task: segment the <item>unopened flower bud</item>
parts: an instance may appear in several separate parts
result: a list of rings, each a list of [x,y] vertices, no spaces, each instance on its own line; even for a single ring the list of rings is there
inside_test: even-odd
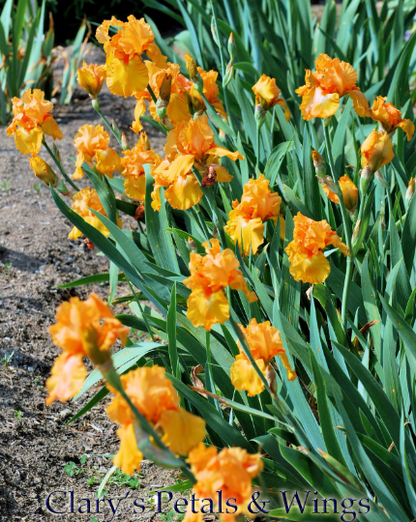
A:
[[[123,132],[121,136],[121,145],[123,150],[128,150],[130,148],[128,143],[127,138],[124,132]]]
[[[389,186],[383,175],[380,170],[378,170],[375,172],[375,176],[376,178],[384,188],[389,189]]]
[[[165,74],[159,91],[159,98],[165,101],[169,102],[171,94],[172,75],[170,74]]]
[[[140,205],[136,207],[136,209],[134,219],[138,221],[143,219],[145,214],[145,208],[143,203],[140,203]]]
[[[410,202],[415,192],[415,178],[411,178],[407,188],[405,198],[408,204]]]
[[[144,131],[142,131],[140,135],[139,141],[144,147],[147,151],[151,150],[151,145],[146,132]]]
[[[373,171],[369,165],[367,165],[361,172],[360,187],[361,193],[364,195],[368,190],[370,185],[371,185],[374,175]]]
[[[271,364],[268,364],[266,368],[266,377],[269,387],[269,389],[272,395],[276,395],[277,393],[277,388],[276,373],[274,369]]]
[[[354,246],[354,244],[357,239],[359,232],[361,223],[361,219],[358,219],[355,225],[354,230],[352,236],[352,243]]]
[[[213,165],[209,165],[206,173],[202,179],[201,184],[204,187],[212,186],[215,184],[216,178],[216,174],[215,169]]]
[[[197,66],[192,56],[187,53],[186,52],[184,56],[185,58],[185,62],[189,77],[192,81],[196,81],[199,74],[197,68]]]
[[[315,150],[313,150],[312,153],[313,163],[317,177],[321,177],[325,176],[326,169],[325,168],[325,162],[323,157]]]
[[[224,78],[223,85],[224,87],[228,85],[232,79],[234,74],[234,69],[232,59],[228,64],[226,69],[226,73]]]
[[[214,41],[219,48],[221,46],[220,42],[217,28],[216,23],[214,17],[212,17],[211,22],[211,30]]]
[[[189,246],[191,250],[196,251],[197,247],[195,241],[190,237],[188,237],[188,246]]]
[[[232,60],[233,61],[236,57],[237,50],[235,40],[233,33],[230,33],[230,34],[227,45],[230,58],[230,60]]]
[[[156,104],[156,108],[157,114],[160,119],[160,120],[164,120],[166,116],[169,102],[160,98],[159,97]]]
[[[37,177],[43,182],[47,185],[57,186],[58,179],[55,173],[51,167],[39,156],[35,156],[30,159],[30,165],[34,172],[36,177]]]
[[[55,143],[53,143],[53,153],[56,158],[58,162],[62,164],[62,161],[60,151],[58,147],[57,147]]]
[[[260,128],[263,124],[265,120],[266,116],[266,112],[262,105],[261,104],[257,104],[255,107],[255,118],[257,123],[257,127]]]

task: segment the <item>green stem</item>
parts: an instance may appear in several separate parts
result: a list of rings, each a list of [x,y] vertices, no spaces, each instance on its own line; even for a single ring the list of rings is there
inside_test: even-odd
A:
[[[347,258],[347,263],[342,296],[341,311],[341,319],[344,330],[347,332],[348,309],[348,297],[350,284],[352,279],[353,265],[354,261],[351,240],[351,222],[342,196],[342,192],[339,186],[338,180],[336,175],[334,162],[331,147],[328,128],[323,120],[323,126],[326,149],[332,178],[334,182],[338,187],[341,192],[341,196],[339,196],[339,200],[344,228],[346,243],[350,254]]]
[[[222,46],[218,45],[220,57],[222,70],[222,81],[223,93],[225,109],[229,119],[229,123],[232,130],[234,130],[231,114],[229,110],[227,93],[226,88],[224,85],[224,82],[226,74],[226,67],[223,52]],[[219,35],[217,20],[214,3],[214,0],[211,0],[211,5],[215,28],[217,35]]]
[[[121,147],[123,150],[123,148],[120,131],[116,130],[115,130],[106,117],[102,112],[98,104],[98,100],[94,100],[92,104],[93,107],[102,119],[109,130],[113,135],[114,136]]]
[[[53,160],[57,166],[67,182],[71,185],[72,188],[78,192],[80,190],[70,177],[66,172],[61,163],[52,151],[48,145],[45,139],[43,137],[43,144]]]
[[[261,126],[257,124],[256,135],[256,175],[258,175],[260,171],[259,169],[260,159],[260,134]]]

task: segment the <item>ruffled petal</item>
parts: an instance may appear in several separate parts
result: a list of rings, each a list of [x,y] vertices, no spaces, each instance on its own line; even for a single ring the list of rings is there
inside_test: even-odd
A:
[[[73,397],[79,392],[87,375],[87,371],[80,355],[75,355],[68,353],[62,353],[55,361],[51,371],[51,376],[47,379],[46,384],[49,394],[46,400],[46,404],[49,405],[57,399],[64,402]]]
[[[200,202],[202,198],[203,193],[198,182],[192,173],[191,175],[179,176],[177,179],[169,188],[165,190],[165,198],[170,204],[174,208],[181,210],[186,210]]]
[[[219,323],[224,324],[230,316],[228,300],[223,291],[219,290],[208,297],[205,296],[204,292],[193,291],[187,301],[188,310],[187,312],[187,316],[195,327],[202,326],[209,332],[214,324]]]
[[[234,387],[239,391],[246,390],[249,396],[256,396],[264,391],[264,385],[251,363],[245,355],[238,355],[235,362],[232,364],[230,372],[231,380]],[[264,359],[259,359],[255,361],[261,371],[265,376],[266,366]]]
[[[177,410],[165,410],[161,415],[158,425],[162,427],[164,434],[162,440],[175,454],[183,455],[187,455],[189,451],[203,441],[206,435],[205,422],[201,417],[192,414],[181,408]]]
[[[148,73],[148,69],[139,56],[135,56],[126,63],[120,60],[111,54],[108,54],[106,62],[107,80],[107,85],[111,92],[116,95],[127,97],[134,95],[137,92],[142,91],[147,87],[149,79]]]

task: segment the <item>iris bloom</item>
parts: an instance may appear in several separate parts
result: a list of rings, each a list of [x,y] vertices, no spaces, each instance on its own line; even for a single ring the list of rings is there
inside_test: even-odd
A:
[[[98,195],[95,189],[91,189],[86,187],[74,195],[71,208],[87,222],[108,238],[109,234],[109,231],[95,215],[91,212],[90,208],[105,216],[107,216]],[[74,226],[68,237],[74,240],[84,235]],[[121,229],[122,222],[117,218],[118,225]]]
[[[124,169],[121,174],[125,177],[124,186],[126,195],[132,199],[137,200],[144,201],[145,197],[146,179],[143,165],[150,164],[154,167],[161,163],[161,158],[155,151],[150,149],[150,144],[145,132],[143,130],[136,145],[129,150],[123,151],[124,157],[120,160]]]
[[[93,64],[87,65],[84,60],[82,68],[77,70],[77,76],[78,82],[81,87],[86,90],[92,99],[96,98],[100,92],[103,84],[106,78],[106,70],[104,65],[99,65]]]
[[[106,66],[107,86],[113,94],[128,97],[145,89],[149,80],[148,70],[142,59],[143,52],[157,64],[166,64],[166,59],[161,55],[160,50],[154,42],[154,34],[149,25],[142,19],[138,20],[131,14],[126,22],[122,22],[114,17],[110,20],[105,20],[96,32],[96,37],[99,43],[103,44],[106,55]],[[110,26],[117,28],[117,33],[112,36],[109,35]]]
[[[281,199],[277,193],[272,193],[269,188],[269,180],[265,180],[263,173],[258,179],[252,179],[244,185],[242,198],[240,204],[237,199],[232,203],[233,209],[229,214],[229,220],[225,229],[234,242],[239,244],[246,255],[249,255],[251,249],[252,254],[256,254],[259,246],[264,242],[264,222],[270,219],[276,224],[280,209]],[[284,232],[284,219],[280,217],[282,226]]]
[[[388,163],[394,158],[393,147],[392,143],[389,138],[387,132],[378,132],[374,129],[361,146],[361,165],[363,169],[369,167],[373,173],[375,172]]]
[[[180,407],[180,399],[171,382],[166,376],[164,368],[156,365],[152,367],[141,367],[126,374],[121,377],[123,388],[134,405],[160,435],[164,443],[176,454],[185,455],[205,438],[205,421],[201,418],[188,412]],[[114,458],[114,464],[121,469],[123,473],[132,474],[135,469],[139,469],[143,454],[138,450],[132,422],[133,415],[126,401],[117,391],[113,390],[115,394],[115,398],[107,408],[107,413],[111,420],[122,425],[117,432],[121,442],[119,451]]]
[[[275,356],[280,356],[287,371],[287,376],[288,380],[295,380],[296,374],[291,368],[280,336],[280,332],[267,321],[259,324],[255,318],[250,321],[247,328],[240,326],[245,336],[252,355],[262,373],[266,376],[266,369]],[[261,393],[264,389],[264,385],[238,341],[240,353],[231,367],[231,380],[234,386],[238,390],[246,390],[249,396],[253,396]]]
[[[397,128],[401,128],[406,133],[408,141],[410,141],[415,131],[415,125],[408,119],[402,119],[401,111],[394,106],[391,102],[387,102],[387,97],[378,96],[376,100],[373,102],[373,106],[370,110],[367,99],[364,96],[359,99],[354,99],[354,107],[357,114],[362,117],[366,116],[371,118],[375,121],[380,122],[382,128],[388,135],[391,138]]]
[[[27,89],[23,94],[21,99],[15,97],[12,99],[13,105],[12,109],[14,117],[7,130],[8,136],[15,136],[15,141],[17,149],[25,155],[29,154],[33,156],[37,155],[40,150],[44,134],[51,136],[54,140],[62,138],[62,134],[57,123],[49,112],[53,109],[53,105],[50,101],[44,100],[44,92],[38,89]]]
[[[332,59],[327,54],[320,54],[315,61],[316,71],[306,70],[305,79],[305,85],[298,88],[295,92],[302,97],[302,103],[300,107],[304,120],[310,120],[317,117],[324,118],[332,116],[336,111],[340,102],[340,98],[349,93],[358,92],[359,88],[355,85],[357,80],[357,74],[353,67],[348,63],[339,60],[338,58]],[[364,94],[360,93],[355,96],[364,98]]]
[[[221,519],[226,522],[234,522],[239,514],[248,514],[247,505],[251,499],[252,491],[252,479],[258,476],[264,468],[260,453],[252,454],[239,447],[224,448],[219,452],[215,446],[207,447],[202,443],[190,452],[187,460],[190,464],[191,470],[197,481],[193,488],[194,496],[203,499],[212,499],[215,513],[217,510],[216,501],[218,497],[218,491],[221,490],[223,499],[234,499],[237,509],[236,513],[230,514],[221,514]],[[196,516],[189,509],[183,522],[202,521],[201,512]]]
[[[82,358],[87,356],[96,364],[102,364],[110,358],[109,349],[119,338],[124,345],[127,337],[128,328],[124,327],[115,317],[106,304],[93,292],[86,301],[80,301],[78,297],[74,297],[58,306],[56,316],[56,323],[49,328],[53,343],[62,349],[63,353],[57,358],[51,372],[51,377],[47,379],[46,384],[49,394],[46,400],[47,406],[57,399],[63,402],[76,395],[81,388],[87,373]]]
[[[108,134],[101,125],[94,126],[87,124],[80,127],[74,139],[74,145],[78,152],[76,156],[76,168],[72,178],[79,179],[83,177],[82,165],[85,161],[89,166],[94,167],[100,172],[112,179],[114,171],[121,172],[122,168],[120,158],[116,151],[109,146],[110,138]]]
[[[166,84],[166,78],[170,79],[169,93],[163,93],[163,96],[169,97],[166,113],[172,125],[175,126],[180,123],[189,121],[191,116],[185,94],[191,87],[192,83],[183,76],[180,72],[179,64],[169,63],[165,67],[160,67],[151,61],[146,61],[145,64],[148,70],[149,76],[149,84],[154,93],[156,98],[160,98],[163,85]],[[137,133],[144,129],[139,119],[146,111],[146,102],[149,102],[149,110],[153,118],[160,122],[157,112],[156,105],[147,89],[135,94],[137,101],[134,114],[135,120],[132,125],[132,130]]]
[[[228,300],[224,292],[227,286],[234,290],[242,290],[249,302],[253,302],[257,300],[255,293],[249,291],[242,272],[238,269],[239,263],[232,250],[228,249],[221,251],[218,239],[210,239],[211,247],[208,242],[203,243],[206,252],[205,256],[191,252],[189,265],[191,276],[182,282],[192,291],[187,301],[188,310],[187,316],[195,326],[203,326],[208,332],[214,324],[219,323],[224,324],[230,316]]]
[[[330,265],[322,250],[331,245],[335,248],[339,248],[344,255],[349,255],[349,249],[341,240],[336,232],[332,231],[330,226],[326,220],[319,221],[315,221],[305,216],[299,212],[294,219],[294,224],[293,241],[289,243],[285,250],[289,257],[291,275],[298,281],[308,282],[312,284],[316,284],[324,282],[330,274]]]
[[[258,81],[252,88],[255,95],[255,105],[261,105],[264,111],[266,111],[276,105],[280,105],[284,110],[286,121],[289,121],[291,115],[284,99],[280,97],[281,91],[276,84],[276,80],[263,74]]]
[[[159,188],[166,187],[164,196],[174,209],[185,210],[198,203],[201,199],[203,194],[198,181],[192,171],[193,167],[197,168],[204,179],[209,171],[215,170],[215,180],[221,183],[232,179],[224,166],[219,165],[219,158],[225,156],[234,161],[244,158],[237,152],[232,152],[216,144],[214,140],[214,134],[208,123],[207,117],[203,115],[187,123],[179,125],[168,133],[165,149],[166,159],[154,171],[155,182],[154,186],[152,207],[156,210],[160,209]]]

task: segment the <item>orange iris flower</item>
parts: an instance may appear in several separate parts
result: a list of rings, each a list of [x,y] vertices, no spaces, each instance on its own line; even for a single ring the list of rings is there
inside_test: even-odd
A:
[[[94,227],[100,232],[107,237],[109,236],[109,231],[95,215],[91,212],[90,208],[105,216],[106,214],[98,195],[95,189],[91,189],[86,187],[74,195],[71,207],[73,211],[82,217],[88,223]],[[74,226],[68,236],[71,239],[75,240],[84,235]],[[122,223],[118,218],[117,223],[120,228],[122,227]]]
[[[264,468],[260,453],[252,454],[239,447],[224,448],[219,452],[215,446],[207,447],[202,443],[190,452],[187,460],[191,466],[191,470],[197,481],[193,488],[196,497],[203,499],[212,499],[214,511],[219,489],[221,491],[224,499],[234,499],[237,506],[236,514],[221,514],[221,519],[226,522],[234,522],[239,514],[248,514],[247,505],[252,493],[252,479],[258,476]],[[201,511],[196,515],[189,509],[183,522],[203,521]]]
[[[164,195],[173,208],[185,210],[198,203],[201,199],[203,194],[198,181],[192,171],[193,167],[197,168],[204,178],[210,169],[216,172],[213,181],[224,182],[233,179],[224,166],[219,165],[219,158],[225,156],[234,161],[244,158],[237,152],[232,152],[216,144],[214,140],[214,133],[210,127],[206,116],[202,115],[195,119],[179,125],[168,133],[165,149],[166,159],[154,171],[155,182],[152,197],[152,207],[156,210],[160,210],[160,200],[159,191],[160,187],[166,187]]]
[[[134,405],[156,430],[162,434],[162,441],[176,454],[185,455],[205,439],[205,421],[201,418],[188,412],[180,406],[180,399],[171,382],[166,376],[165,369],[156,365],[152,367],[141,367],[121,376],[121,382],[126,393]],[[111,420],[122,425],[117,432],[121,442],[119,451],[114,458],[114,464],[121,469],[123,473],[132,474],[135,469],[139,469],[142,455],[138,448],[132,422],[133,415],[125,399],[116,391],[112,390],[116,396],[107,408],[107,413]]]
[[[87,65],[83,60],[83,67],[77,70],[77,76],[78,82],[81,87],[86,90],[92,99],[96,98],[100,92],[103,84],[106,78],[106,69],[104,65],[99,65],[93,64]]]
[[[353,98],[354,104],[354,108],[357,114],[362,117],[366,116],[371,118],[375,121],[380,122],[382,128],[388,135],[391,138],[397,128],[401,128],[406,133],[408,141],[410,141],[415,131],[415,125],[408,119],[402,119],[401,111],[394,106],[391,102],[387,102],[387,97],[377,96],[377,98],[373,103],[373,107],[370,109],[367,99],[364,97],[357,99]]]
[[[186,91],[190,89],[192,84],[181,74],[179,65],[174,63],[169,63],[163,67],[149,61],[145,62],[149,75],[149,84],[155,94],[156,98],[160,97],[163,85],[166,78],[170,78],[169,100],[166,113],[172,125],[175,126],[182,122],[186,122],[190,120],[191,116],[185,94]],[[147,89],[135,94],[137,101],[134,114],[135,120],[132,124],[132,130],[137,133],[144,129],[139,119],[146,112],[146,101],[149,102],[149,109],[153,118],[160,122],[160,119],[157,114],[156,105]]]
[[[224,292],[227,286],[234,290],[242,290],[249,302],[253,302],[257,300],[255,293],[249,291],[242,272],[238,269],[239,263],[231,249],[220,250],[219,239],[210,239],[211,247],[207,241],[203,243],[206,252],[205,256],[195,253],[190,253],[190,266],[191,276],[182,282],[192,291],[187,301],[188,310],[187,316],[195,326],[203,326],[207,331],[211,330],[213,324],[218,323],[224,324],[230,316],[228,300]]]
[[[363,169],[369,167],[373,173],[375,172],[388,163],[394,158],[393,147],[392,143],[389,138],[387,132],[378,132],[374,129],[361,146],[361,165]]]
[[[107,86],[113,94],[128,97],[145,89],[149,80],[148,70],[142,59],[144,51],[149,58],[159,64],[166,63],[166,58],[161,55],[160,50],[154,42],[154,33],[144,19],[137,20],[134,16],[130,15],[127,22],[122,22],[114,17],[110,20],[105,20],[96,32],[96,37],[99,43],[103,44],[106,55],[106,66]],[[109,36],[110,25],[118,29],[116,34]]]
[[[284,110],[286,121],[289,121],[291,115],[284,99],[280,97],[281,91],[276,84],[276,80],[263,74],[258,81],[252,88],[255,95],[255,101],[256,105],[260,104],[265,112],[276,105],[280,105]]]
[[[85,356],[89,358],[96,364],[102,364],[111,357],[109,349],[119,338],[124,345],[127,337],[128,328],[124,327],[98,295],[92,293],[87,300],[82,301],[76,296],[58,306],[56,317],[56,323],[49,328],[53,343],[62,349],[63,353],[57,358],[51,372],[51,377],[47,379],[46,384],[49,394],[46,400],[47,406],[58,399],[63,403],[78,393],[85,379],[87,372],[82,360]]]
[[[329,245],[339,248],[344,255],[349,255],[349,249],[341,240],[336,232],[332,231],[330,226],[325,219],[319,222],[305,216],[299,212],[294,219],[294,224],[293,241],[289,243],[285,250],[289,257],[291,275],[298,281],[308,282],[312,284],[316,284],[324,282],[327,278],[330,272],[330,264],[322,251]]]
[[[339,60],[338,58],[332,59],[327,54],[320,54],[315,61],[316,71],[306,70],[305,79],[305,85],[298,88],[295,92],[302,97],[302,103],[300,107],[304,120],[310,120],[317,117],[324,118],[332,116],[336,111],[340,102],[340,98],[349,93],[359,91],[359,88],[355,85],[357,80],[357,74],[353,67],[348,63]],[[365,97],[361,92],[357,96]]]
[[[272,359],[276,356],[280,356],[287,373],[288,380],[292,380],[296,379],[296,372],[291,369],[280,335],[279,331],[271,325],[269,321],[258,323],[254,317],[246,328],[239,325],[244,334],[253,357],[262,373],[266,376],[266,370]],[[236,356],[236,360],[231,367],[231,380],[234,386],[238,390],[246,390],[249,396],[253,396],[261,393],[264,389],[264,385],[238,341],[240,350],[240,354]]]
[[[144,131],[143,130],[136,145],[129,150],[123,151],[124,157],[120,160],[124,169],[121,174],[125,177],[124,186],[126,195],[132,199],[137,200],[144,201],[145,197],[146,179],[143,165],[147,164],[151,164],[153,168],[161,163],[161,158],[154,150],[150,149],[150,144]]]
[[[76,168],[72,178],[79,179],[83,177],[82,165],[85,161],[89,166],[94,167],[100,172],[112,179],[114,171],[121,172],[122,168],[120,157],[114,149],[108,146],[111,138],[101,125],[94,126],[87,124],[80,127],[74,139],[74,145],[78,152],[76,158]]]
[[[50,101],[44,100],[44,92],[39,89],[27,89],[20,99],[16,97],[12,98],[13,105],[12,109],[14,117],[7,129],[8,136],[15,136],[15,141],[17,149],[25,155],[29,154],[33,156],[37,155],[40,150],[44,134],[51,136],[53,140],[58,139],[62,139],[62,133],[57,123],[49,112],[53,109],[53,105]]]
[[[251,249],[252,254],[256,254],[260,245],[264,242],[264,222],[270,219],[276,224],[280,209],[281,199],[277,193],[272,193],[269,188],[269,180],[265,179],[262,173],[258,179],[252,179],[244,185],[242,198],[240,204],[237,199],[232,203],[233,209],[229,214],[229,220],[224,229],[235,242],[239,244],[245,254],[249,255]],[[284,233],[284,221],[282,217],[280,219],[281,228]]]

